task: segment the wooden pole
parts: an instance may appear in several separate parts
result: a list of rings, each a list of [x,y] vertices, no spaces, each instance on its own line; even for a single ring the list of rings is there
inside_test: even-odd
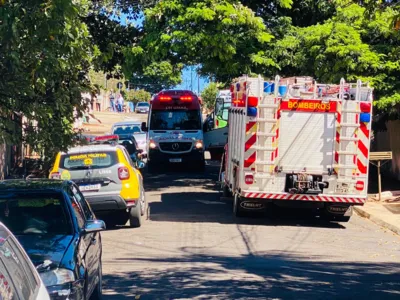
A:
[[[381,169],[380,171],[381,166],[381,162],[382,161],[378,160],[378,186],[379,197],[379,201],[381,201]]]

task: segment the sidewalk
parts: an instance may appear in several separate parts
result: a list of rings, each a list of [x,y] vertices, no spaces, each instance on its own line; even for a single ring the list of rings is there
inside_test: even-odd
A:
[[[387,202],[381,201],[383,202],[368,202],[363,206],[354,206],[354,209],[357,214],[370,220],[378,225],[383,227],[399,235],[400,235],[400,201]]]

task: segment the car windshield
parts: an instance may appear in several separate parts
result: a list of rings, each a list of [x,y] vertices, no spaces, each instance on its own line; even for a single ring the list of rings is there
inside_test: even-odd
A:
[[[140,125],[138,124],[132,124],[130,125],[122,125],[114,126],[113,130],[113,134],[122,135],[126,134],[130,134],[141,133]]]
[[[198,110],[162,110],[164,111],[153,110],[151,114],[150,130],[197,130],[201,129],[201,123],[200,114]]]
[[[114,152],[105,151],[103,152],[86,152],[70,154],[65,154],[61,156],[60,163],[60,168],[71,170],[93,169],[100,168],[106,168],[116,164],[117,160],[116,153]]]
[[[122,140],[119,140],[119,144],[124,146],[127,150],[130,155],[135,153],[137,151],[137,147],[136,142],[135,142],[131,140],[126,139]]]
[[[72,227],[66,206],[63,194],[60,192],[31,192],[27,193],[3,192],[0,195],[0,221],[4,223],[15,235],[42,235],[46,234],[59,235],[68,235],[72,233]]]
[[[138,102],[137,107],[149,107],[149,104],[147,103],[141,102],[143,103],[139,103]]]

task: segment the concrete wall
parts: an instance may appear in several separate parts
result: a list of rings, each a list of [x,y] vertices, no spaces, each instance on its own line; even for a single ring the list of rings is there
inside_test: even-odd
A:
[[[400,180],[400,120],[395,121],[390,121],[386,124],[387,128],[387,132],[379,132],[375,134],[374,140],[371,146],[371,151],[392,151],[393,158],[391,163],[387,163],[383,168],[384,170],[392,173],[394,177]]]

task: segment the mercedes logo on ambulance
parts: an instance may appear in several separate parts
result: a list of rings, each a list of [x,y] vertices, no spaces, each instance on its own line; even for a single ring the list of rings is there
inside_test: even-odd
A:
[[[172,149],[176,151],[177,150],[179,149],[179,144],[177,143],[173,143],[172,145]]]

